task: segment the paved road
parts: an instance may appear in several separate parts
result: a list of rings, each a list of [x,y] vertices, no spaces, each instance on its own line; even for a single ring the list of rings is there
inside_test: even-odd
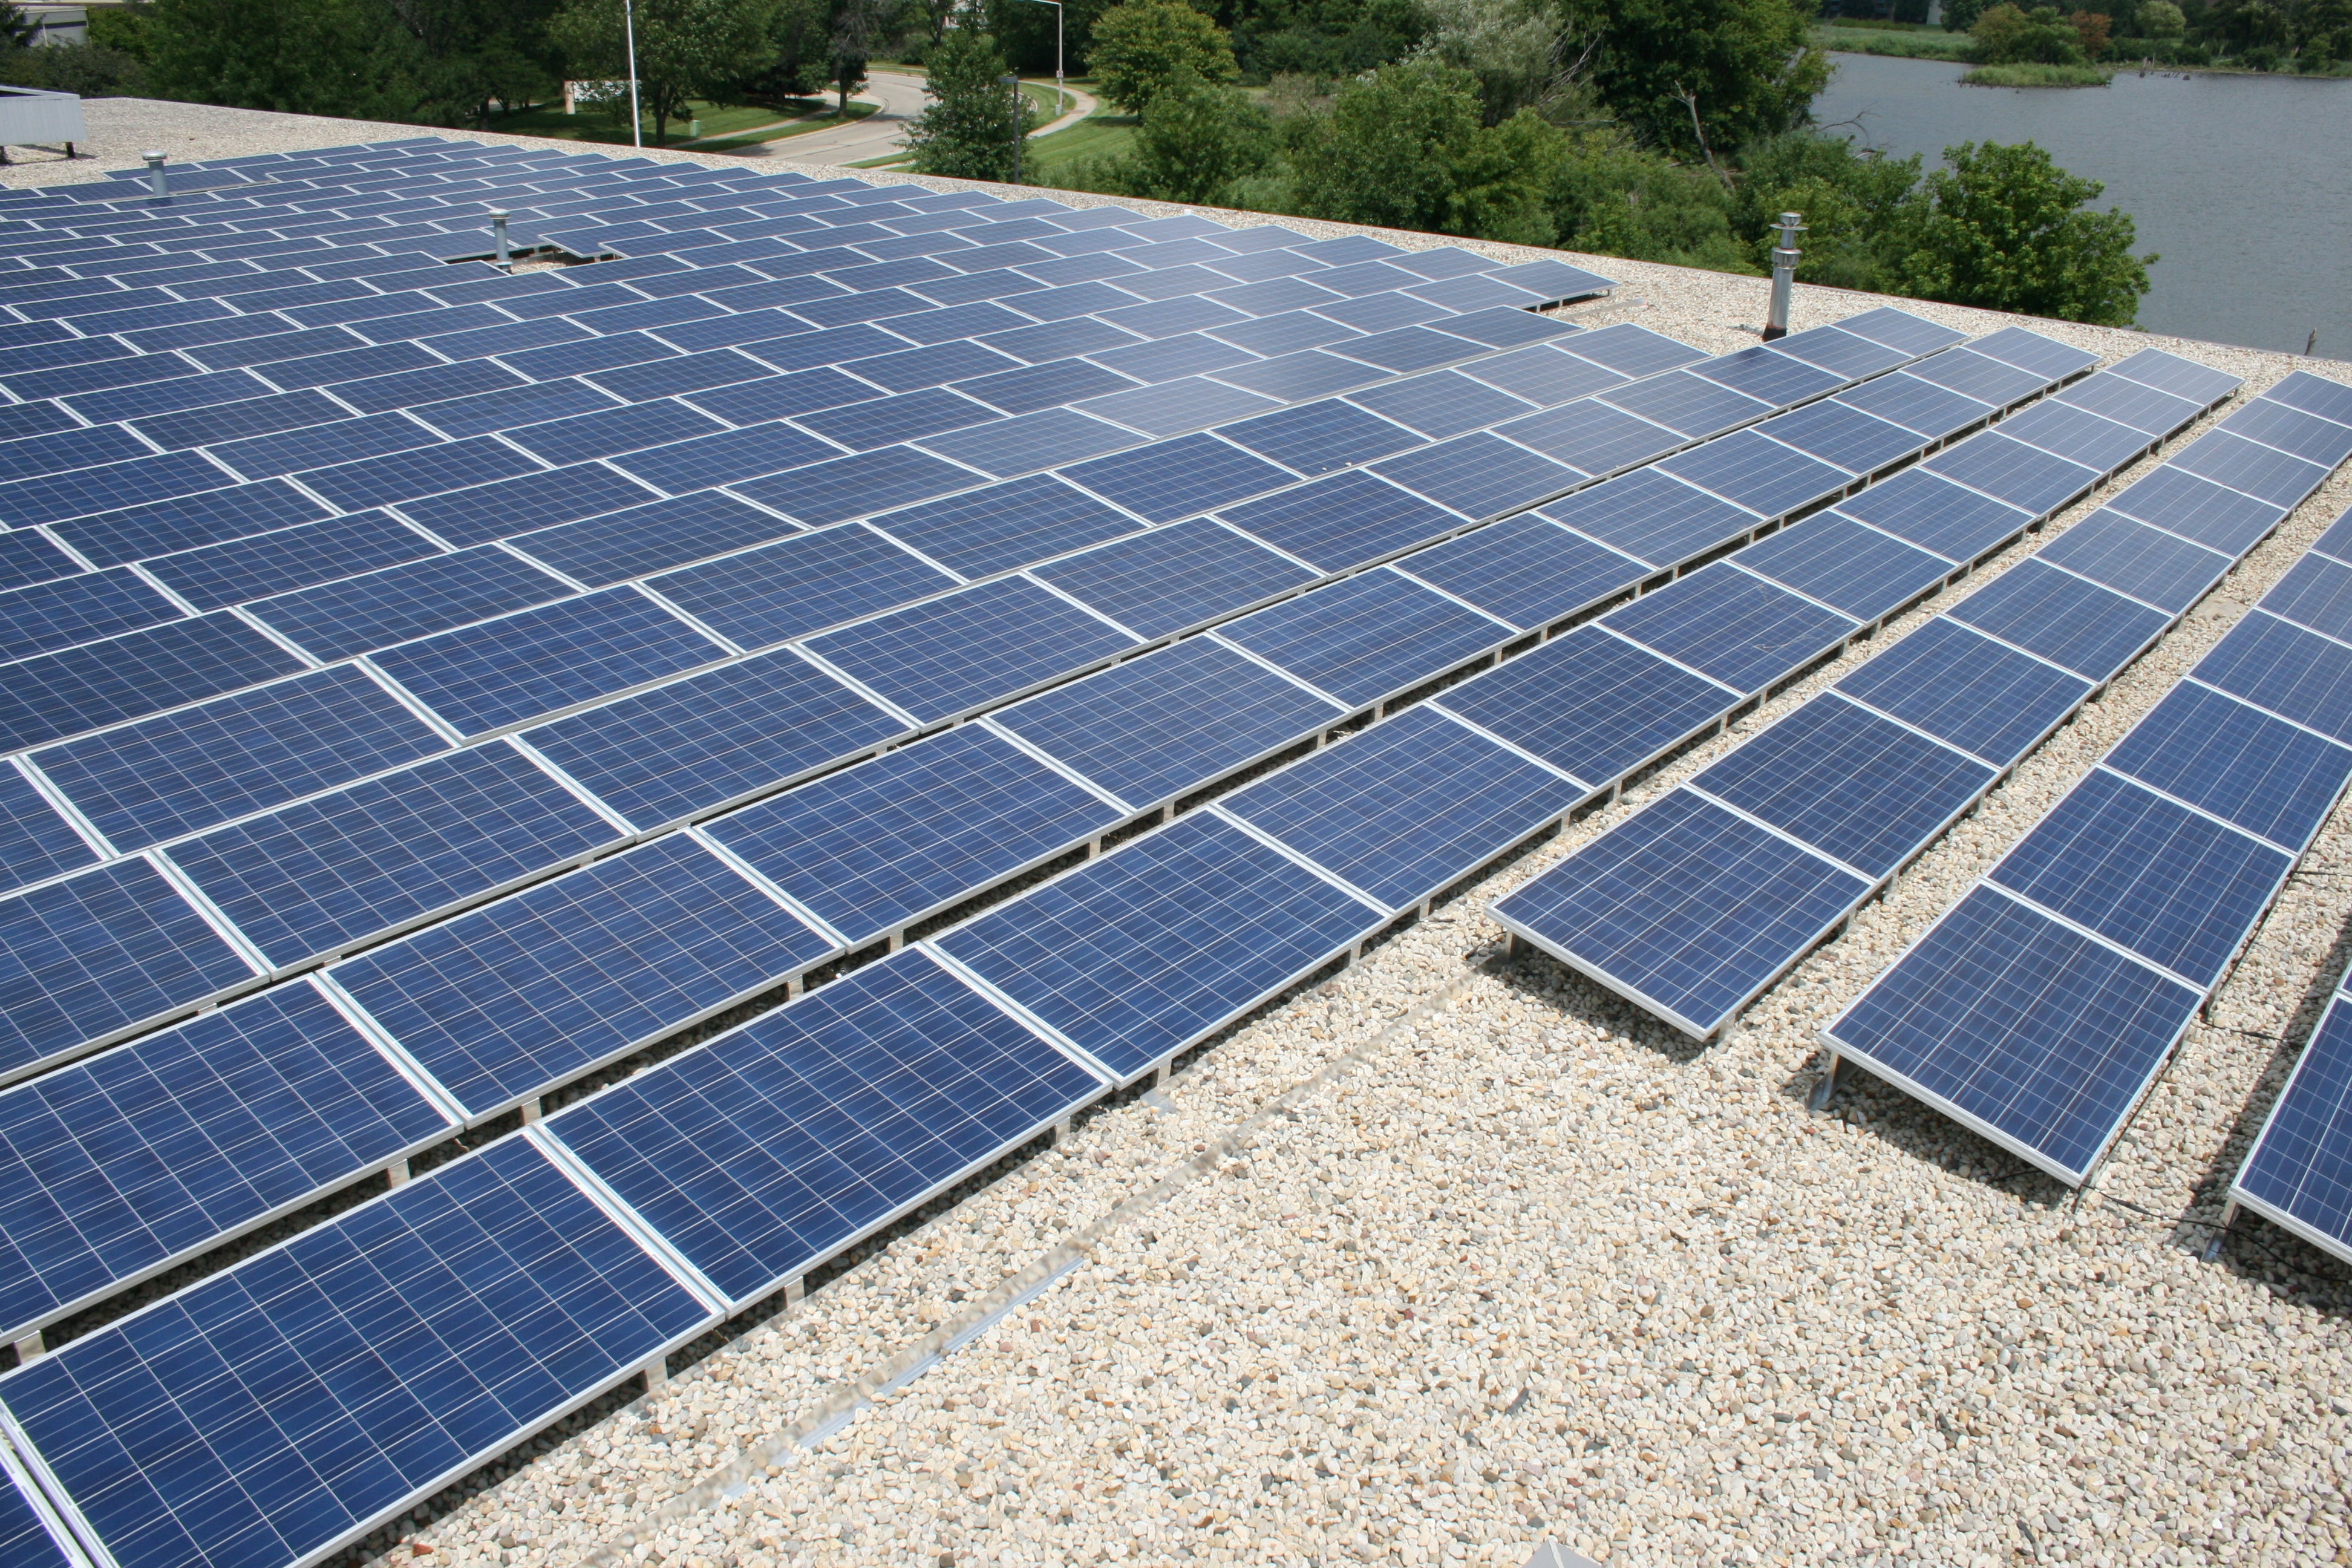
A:
[[[885,156],[898,150],[908,123],[921,114],[926,105],[922,77],[875,70],[856,98],[879,104],[878,111],[849,125],[788,137],[765,143],[761,151],[744,154],[840,166]],[[1072,111],[1032,132],[1032,139],[1077,123],[1098,108],[1096,100],[1076,89],[1068,89]]]

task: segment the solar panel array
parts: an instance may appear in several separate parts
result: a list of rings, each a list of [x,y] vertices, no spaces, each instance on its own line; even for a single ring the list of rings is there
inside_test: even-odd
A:
[[[2283,508],[2198,479],[2209,513],[2165,505],[2187,474],[2178,458],[2135,485],[2053,544],[1503,900],[1495,912],[1509,929],[1696,1038],[1710,1038],[1954,822],[2075,708],[2166,629],[2284,514]],[[1764,570],[1854,615],[1888,610],[1938,587],[1968,564],[1948,540],[1975,553],[2013,540],[2235,389],[2234,379],[2149,350],[1904,476],[1904,480],[1744,552]],[[1780,561],[1812,529],[1848,542],[1811,576],[1788,574]],[[2312,486],[2326,469],[2306,462]]]
[[[277,338],[294,354],[117,382],[178,388],[130,409],[0,377],[69,459],[0,506],[108,505],[11,527],[21,555],[81,551],[0,622],[24,640],[0,687],[27,694],[5,795],[24,973],[8,1071],[23,1077],[128,1033],[140,1038],[0,1094],[10,1199],[0,1314],[30,1328],[861,946],[898,942],[1003,879],[1166,812],[1167,825],[8,1374],[0,1391],[11,1436],[89,1553],[120,1562],[305,1561],[324,1553],[1107,1091],[1153,1069],[1590,795],[1588,780],[1453,709],[1424,703],[1181,816],[1176,803],[1620,597],[1671,602],[1675,571],[1870,481],[2083,371],[2089,358],[2015,330],[1912,364],[1959,336],[1888,310],[1713,361],[1630,326],[1580,333],[1518,309],[1602,279],[1181,220],[802,183],[569,155],[467,192],[481,150],[435,142],[216,172],[218,194],[87,222],[83,194],[39,197],[56,300],[137,260],[169,298],[26,318],[17,347],[95,340],[114,310],[170,308],[87,364]],[[347,358],[388,289],[194,307],[156,254],[249,275],[300,255],[315,285],[321,249],[478,254],[478,208],[495,198],[574,251],[623,258],[405,310],[499,312],[394,340],[506,377],[375,408],[346,391],[399,370]],[[371,570],[255,593],[256,577],[336,550]],[[1675,648],[1689,618],[1650,609],[1621,644]],[[235,425],[318,387],[326,417]],[[363,547],[406,531],[427,547],[380,565]],[[142,589],[178,598],[172,619],[135,620]],[[1554,658],[1545,677],[1567,702],[1580,661]],[[940,425],[959,398],[988,405],[981,424]],[[278,533],[247,554],[157,562]],[[117,456],[117,428],[175,464]],[[267,262],[226,253],[274,227]]]
[[[2273,1105],[2253,1146],[2230,1188],[2232,1218],[2238,1207],[2250,1209],[2336,1257],[2352,1260],[2352,994],[2340,985]]]
[[[2071,1184],[2085,1181],[2147,1090],[2192,1017],[2210,1000],[2352,775],[2352,690],[2341,683],[2352,626],[2339,612],[2352,527],[2341,521],[2058,805],[1824,1032],[1837,1056],[1851,1058]],[[2352,391],[2298,374],[2223,423],[2242,429],[2276,416],[2269,406],[2332,405],[2352,416]],[[2312,488],[2352,451],[2352,418],[2309,446]],[[2263,511],[2273,523],[2303,497],[2277,493]],[[2184,510],[2175,526],[2218,514]],[[2243,497],[2221,503],[2243,512]]]
[[[219,1098],[200,1119],[219,1138],[250,1137],[249,1120],[280,1142],[318,1138],[316,1100],[337,1104],[360,1131],[318,1149],[276,1196],[242,1187],[197,1209],[174,1183],[130,1194],[74,1161],[73,1203],[28,1193],[25,1212],[46,1214],[0,1268],[0,1320],[18,1333],[271,1216],[312,1190],[377,1169],[459,1123],[478,1123],[711,1014],[919,921],[1332,726],[1361,708],[1519,637],[1530,606],[1527,572],[1490,566],[1580,556],[1582,571],[1557,575],[1538,619],[1570,614],[1766,523],[1766,516],[1693,489],[1678,532],[1621,553],[1549,521],[1537,525],[1558,542],[1532,554],[1522,531],[1487,531],[1401,561],[1415,572],[1320,588],[1214,637],[1192,638],[1004,710],[992,722],[945,731],[719,819],[688,835],[671,835],[335,965],[299,1021],[269,1016],[278,1052],[301,1063],[380,1042],[391,1063],[373,1063],[401,1116],[340,1079],[262,1116],[252,1095]],[[242,1043],[247,1002],[1,1098],[0,1108],[89,1095],[85,1081],[126,1073],[143,1081],[219,1037]],[[1154,550],[1129,574],[1096,571],[1096,552],[1072,557],[1076,593],[1130,579],[1157,595],[1219,589],[1212,573]],[[272,883],[231,904],[284,942],[320,917],[319,904]],[[168,1104],[109,1132],[112,1162],[137,1165],[144,1141],[184,1138],[186,1116]],[[1327,566],[1395,544],[1379,511],[1338,518],[1345,531],[1309,551]],[[1210,563],[1274,558],[1214,528],[1177,526],[1158,536],[1207,538]],[[612,797],[613,767],[543,737],[536,743]],[[835,700],[807,701],[796,745],[823,742]],[[688,766],[655,775],[635,763],[629,776],[674,795],[699,783]],[[1959,362],[1927,361],[1917,375],[1979,374],[1990,361],[1973,353]],[[1238,593],[1243,605],[1309,579],[1293,568]],[[1843,398],[1801,412],[1796,437],[1844,413]],[[1248,647],[1262,619],[1290,634],[1263,659]],[[1601,501],[1656,477],[1634,475],[1586,492]],[[740,792],[725,786],[687,804],[702,810]],[[1992,350],[2032,356],[2040,341],[2019,338]],[[1820,478],[1834,492],[1856,479],[1837,468]],[[398,880],[402,909],[414,905],[415,876]],[[331,884],[349,900],[354,879],[339,870]],[[1974,421],[1991,411],[1971,402],[1955,412]],[[959,654],[953,643],[933,657],[936,670]],[[783,722],[763,703],[751,718]],[[45,1186],[24,1170],[12,1184]]]

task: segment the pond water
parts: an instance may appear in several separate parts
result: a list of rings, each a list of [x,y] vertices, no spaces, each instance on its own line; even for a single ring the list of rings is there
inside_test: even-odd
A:
[[[2106,185],[2098,205],[2128,211],[2137,224],[2137,249],[2160,253],[2137,319],[2150,331],[2299,353],[2315,329],[2320,356],[2352,361],[2352,81],[2243,76],[2120,75],[2105,89],[2018,90],[1960,86],[1958,65],[1838,53],[1832,82],[1813,108],[1823,125],[1859,118],[1865,143],[1901,157],[1922,152],[1932,168],[1946,146],[1967,141],[2037,142],[2066,170]]]

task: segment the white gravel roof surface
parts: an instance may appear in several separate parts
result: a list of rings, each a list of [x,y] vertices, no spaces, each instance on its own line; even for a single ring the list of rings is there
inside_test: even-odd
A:
[[[599,1563],[1523,1563],[1548,1539],[1606,1563],[2352,1563],[2352,1289],[2337,1262],[2251,1219],[2204,1262],[2229,1180],[2352,952],[2352,814],[2339,810],[2091,1191],[2078,1197],[1914,1101],[1861,1079],[1822,1117],[1803,1108],[1822,1063],[1815,1033],[2053,805],[2352,500],[2348,468],[1853,922],[1754,1006],[1730,1041],[1708,1053],[1540,956],[1510,961],[1486,907],[2038,548],[2101,500],[2098,495],[1331,978],[1270,1006],[1194,1057],[1164,1088],[1097,1110],[1076,1129],[625,1406],[588,1413],[380,1534],[352,1559],[512,1565]],[[415,135],[415,129],[124,100],[87,103],[95,162],[19,163],[0,184],[94,177],[152,145],[191,159]],[[1581,316],[1633,319],[1713,353],[1754,341],[1765,281],[1573,255],[1626,285]],[[2298,363],[2352,383],[2352,365],[2038,321],[2033,328],[2114,359],[2154,343],[2266,386]],[[1800,329],[1887,301],[1801,286]],[[1987,311],[1895,301],[1975,333],[2011,321]]]

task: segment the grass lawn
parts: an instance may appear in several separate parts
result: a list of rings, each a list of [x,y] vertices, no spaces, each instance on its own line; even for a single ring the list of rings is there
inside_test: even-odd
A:
[[[1816,26],[1811,31],[1811,42],[1824,50],[1966,62],[1972,58],[1974,44],[1969,35],[1946,33],[1939,29],[1896,30],[1893,28]]]
[[[845,123],[843,118],[835,111],[837,99],[828,99],[810,118],[749,134],[729,137],[712,130],[710,121],[705,119],[705,139],[692,144],[692,152],[729,153],[774,141],[827,129]],[[876,113],[878,106],[851,100],[846,121],[855,121]],[[771,115],[763,123],[772,125],[790,110]]]
[[[1105,109],[1058,132],[1030,143],[1024,153],[1024,181],[1051,186],[1055,174],[1083,160],[1117,155],[1125,151],[1133,139],[1139,121],[1134,116],[1111,112]]]
[[[830,109],[830,99],[797,98],[762,105],[723,106],[698,100],[689,103],[687,116],[668,121],[668,142],[673,146],[688,139],[688,120],[699,119],[705,138],[716,138],[774,123],[792,117]],[[494,118],[493,128],[505,132],[624,145],[632,142],[625,119],[616,120],[586,106],[576,115],[565,115],[559,104],[535,107]],[[645,144],[656,145],[656,131],[650,114],[642,121]],[[812,129],[833,121],[828,119],[793,129]],[[857,117],[860,107],[853,104],[852,118]],[[700,150],[724,151],[723,146]]]
[[[1963,84],[2011,88],[2043,88],[2105,87],[2111,81],[2113,72],[2096,66],[2074,66],[2031,63],[1981,66],[1962,75]]]

